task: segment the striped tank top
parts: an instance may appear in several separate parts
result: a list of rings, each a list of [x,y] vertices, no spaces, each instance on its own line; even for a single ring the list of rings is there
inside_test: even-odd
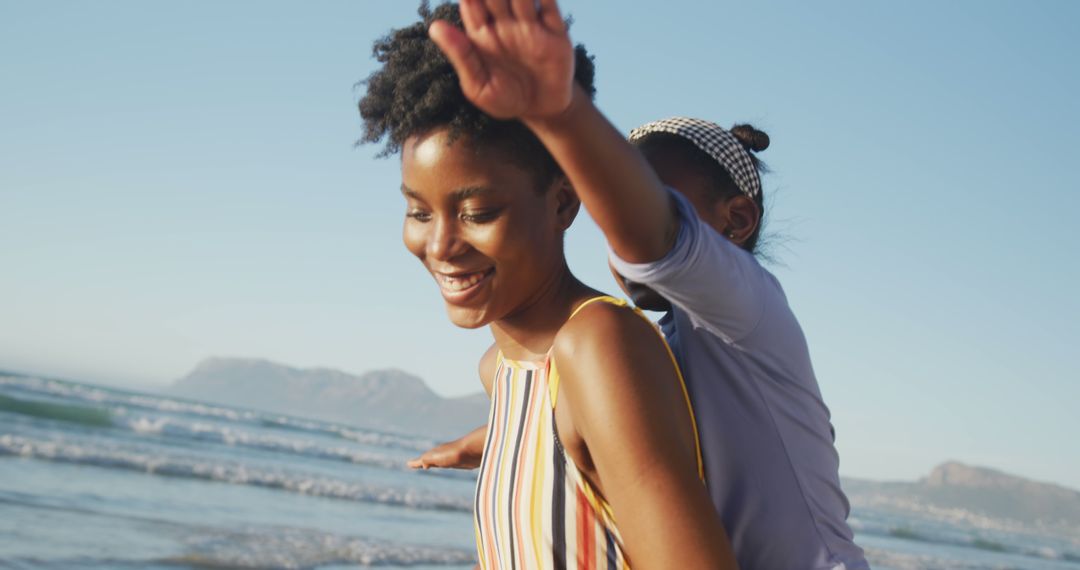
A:
[[[588,481],[562,446],[556,430],[554,410],[558,395],[559,376],[551,355],[539,362],[517,361],[504,358],[500,350],[496,374],[493,382],[486,440],[477,483],[474,518],[480,568],[487,570],[517,569],[554,570],[629,569],[622,542],[609,505]],[[589,303],[600,301],[626,307],[626,302],[612,297],[596,297],[585,302],[574,311],[570,319]],[[703,477],[700,446],[691,407],[699,477]],[[684,396],[690,405],[684,381],[672,356]]]

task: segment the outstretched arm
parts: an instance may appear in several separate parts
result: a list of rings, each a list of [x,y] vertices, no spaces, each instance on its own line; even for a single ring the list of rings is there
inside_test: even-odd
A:
[[[424,452],[422,455],[407,462],[408,467],[415,469],[442,468],[465,469],[474,469],[480,466],[486,439],[486,424],[455,440],[441,444]],[[478,367],[479,376],[486,393],[491,397],[493,377],[496,373],[498,354],[498,347],[493,344],[487,350],[480,360]]]
[[[644,158],[623,137],[574,83],[574,50],[556,0],[465,0],[460,2],[464,31],[442,20],[431,25],[430,36],[453,64],[466,97],[481,110],[497,118],[521,120],[538,136],[566,174],[590,214],[600,227],[614,251],[627,262],[642,263],[661,259],[673,245],[678,223],[669,196]]]
[[[486,426],[481,426],[468,434],[450,442],[444,443],[426,451],[420,456],[407,462],[409,468],[418,469],[441,468],[448,469],[474,469],[479,467],[481,462],[485,440]]]

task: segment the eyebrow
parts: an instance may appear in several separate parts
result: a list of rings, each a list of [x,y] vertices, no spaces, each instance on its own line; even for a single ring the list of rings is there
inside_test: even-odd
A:
[[[473,197],[488,195],[496,193],[495,188],[480,186],[471,186],[455,190],[451,195],[451,199],[456,202],[460,202]],[[419,199],[421,198],[420,194],[402,183],[401,188],[402,193],[407,197]]]

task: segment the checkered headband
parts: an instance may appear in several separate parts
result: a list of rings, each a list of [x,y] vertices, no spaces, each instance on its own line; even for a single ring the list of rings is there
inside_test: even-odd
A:
[[[760,177],[747,151],[735,136],[715,123],[699,119],[683,117],[674,117],[645,124],[631,131],[628,139],[632,142],[639,140],[652,133],[667,133],[676,135],[688,140],[719,163],[729,174],[742,193],[753,199],[757,198],[761,192]]]

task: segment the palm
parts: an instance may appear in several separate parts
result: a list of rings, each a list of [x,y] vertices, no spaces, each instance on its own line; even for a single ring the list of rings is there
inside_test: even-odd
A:
[[[573,51],[566,33],[556,34],[535,23],[516,22],[497,23],[482,30],[477,34],[469,34],[488,71],[487,77],[461,83],[465,94],[472,102],[489,114],[502,118],[551,115],[562,111],[570,101],[573,73]]]
[[[571,100],[574,68],[574,51],[564,24],[553,1],[541,6],[541,12],[523,16],[517,5],[513,13],[505,1],[491,0],[468,0],[462,2],[461,9],[465,28],[464,33],[444,22],[433,25],[431,34],[457,70],[463,92],[470,101],[483,111],[497,118],[537,118],[554,116],[566,109]]]

